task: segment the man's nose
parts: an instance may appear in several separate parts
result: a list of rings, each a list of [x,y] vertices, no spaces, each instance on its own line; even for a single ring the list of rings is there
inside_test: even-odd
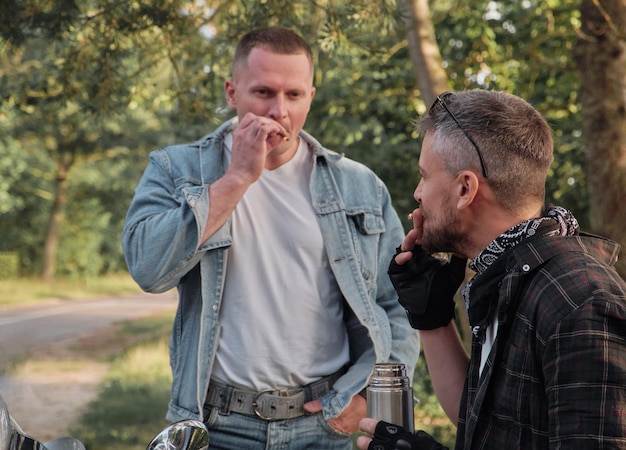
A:
[[[283,95],[276,95],[273,100],[271,105],[269,114],[272,119],[279,119],[283,118],[287,116],[287,109],[286,104],[287,106],[286,100]]]
[[[420,190],[421,184],[421,178],[416,188],[413,195],[414,199],[419,203],[421,203],[421,188]]]

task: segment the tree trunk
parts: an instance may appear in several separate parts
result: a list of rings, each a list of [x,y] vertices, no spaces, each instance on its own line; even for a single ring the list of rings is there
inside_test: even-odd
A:
[[[400,12],[405,22],[409,52],[421,95],[427,107],[433,103],[437,95],[449,89],[447,76],[435,36],[434,27],[432,23],[430,11],[427,0],[402,0],[399,4]]]
[[[582,24],[578,41],[574,50],[580,76],[580,99],[582,106],[583,127],[587,149],[587,180],[590,198],[590,218],[591,232],[613,239],[622,245],[622,250],[626,251],[626,63],[626,0],[582,0],[580,9]],[[626,279],[626,257],[622,254],[616,268],[622,277]]]
[[[429,6],[427,0],[402,0],[399,4],[400,12],[405,22],[408,46],[411,60],[415,73],[421,96],[427,108],[433,103],[437,95],[449,89],[447,74],[444,68],[442,59],[436,39]],[[471,343],[471,334],[465,306],[461,296],[456,295],[456,319],[459,331],[465,347],[469,350]]]
[[[60,233],[60,228],[64,218],[64,210],[67,199],[69,165],[61,159],[57,163],[56,182],[54,198],[45,242],[42,263],[41,280],[48,283],[54,279],[56,271],[56,263]]]

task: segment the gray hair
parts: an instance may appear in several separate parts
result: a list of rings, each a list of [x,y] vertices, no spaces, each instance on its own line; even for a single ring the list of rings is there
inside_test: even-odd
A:
[[[468,168],[482,173],[478,151],[464,132],[471,137],[482,155],[488,172],[487,181],[500,205],[510,211],[530,200],[543,202],[545,197],[545,182],[553,157],[553,141],[551,128],[538,111],[526,101],[514,95],[503,92],[475,89],[445,96],[444,102],[459,124],[444,107],[434,108],[415,123],[417,130],[423,134],[433,133],[433,149],[443,160],[448,170],[453,174]]]

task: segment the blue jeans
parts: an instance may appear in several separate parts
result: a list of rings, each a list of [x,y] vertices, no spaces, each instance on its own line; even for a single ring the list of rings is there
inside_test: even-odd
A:
[[[335,430],[326,422],[321,412],[292,419],[273,421],[267,421],[252,416],[233,413],[226,415],[219,414],[218,408],[212,408],[205,422],[209,431],[209,450],[301,450],[308,449],[331,450],[352,450],[352,436]]]

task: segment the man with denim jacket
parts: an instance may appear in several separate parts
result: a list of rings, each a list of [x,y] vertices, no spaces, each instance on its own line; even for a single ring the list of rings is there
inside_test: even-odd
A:
[[[172,395],[167,416],[172,421],[191,418],[204,420],[209,429],[211,448],[302,448],[351,449],[351,436],[366,413],[365,399],[360,395],[375,362],[398,361],[413,369],[420,348],[417,334],[411,328],[386,273],[388,262],[404,233],[385,186],[371,170],[325,148],[302,129],[315,93],[311,49],[296,33],[279,27],[250,31],[237,45],[232,78],[224,83],[228,103],[238,115],[195,143],[170,146],[152,153],[127,215],[123,236],[124,251],[131,274],[145,291],[162,292],[177,286],[180,300],[171,339]]]

